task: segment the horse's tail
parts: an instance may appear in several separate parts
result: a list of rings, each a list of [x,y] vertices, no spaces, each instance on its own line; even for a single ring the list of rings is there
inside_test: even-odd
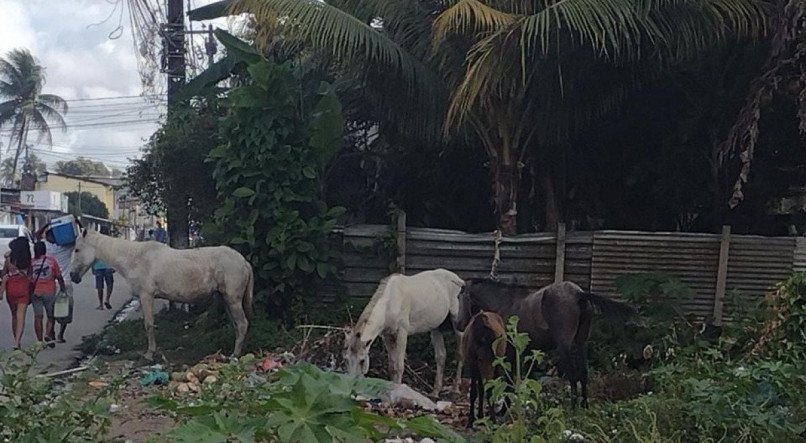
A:
[[[252,267],[248,264],[247,266],[248,270],[248,279],[247,284],[244,295],[242,300],[242,304],[244,312],[247,318],[247,320],[251,320],[253,313],[253,309],[252,305],[253,299],[254,279],[254,275]]]
[[[625,303],[613,300],[607,297],[591,293],[591,292],[581,291],[579,297],[579,303],[588,303],[599,313],[610,319],[623,321],[628,319],[635,314],[635,310],[629,305]]]

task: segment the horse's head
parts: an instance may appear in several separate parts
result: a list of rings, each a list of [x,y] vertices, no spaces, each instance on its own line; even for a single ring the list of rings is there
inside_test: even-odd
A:
[[[76,240],[71,260],[71,271],[70,276],[72,281],[77,284],[81,282],[83,276],[89,269],[96,259],[96,251],[94,246],[91,241],[93,236],[98,235],[93,231],[89,231],[79,224],[80,232]]]
[[[349,374],[354,376],[359,375],[363,375],[367,373],[369,368],[369,350],[373,341],[364,342],[361,338],[361,331],[353,328],[349,328],[345,330],[345,340],[343,353],[343,357],[346,363],[346,369]]]

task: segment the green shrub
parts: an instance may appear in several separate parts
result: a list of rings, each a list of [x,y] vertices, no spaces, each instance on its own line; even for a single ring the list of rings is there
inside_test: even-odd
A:
[[[336,276],[339,254],[329,238],[338,217],[344,213],[344,208],[327,206],[321,196],[320,180],[330,159],[341,146],[343,130],[341,106],[331,85],[321,81],[321,76],[299,64],[289,62],[280,64],[267,60],[233,37],[219,36],[232,54],[242,56],[248,65],[247,84],[232,90],[226,100],[229,112],[221,122],[221,138],[225,143],[211,150],[210,159],[215,165],[213,176],[220,204],[213,214],[214,225],[206,227],[208,235],[236,248],[252,263],[256,275],[257,299],[268,302],[268,311],[288,321],[306,311],[305,297],[313,297],[325,281]]]
[[[352,396],[358,395],[375,399],[390,383],[386,381],[369,378],[357,378],[335,373],[324,372],[307,363],[282,369],[268,380],[248,372],[255,362],[247,356],[238,362],[225,365],[220,369],[219,384],[203,385],[200,397],[193,399],[192,405],[161,397],[153,397],[149,401],[152,405],[175,413],[180,423],[169,436],[173,441],[182,442],[208,441],[213,442],[239,441],[328,442],[378,441],[389,435],[412,434],[452,442],[464,441],[461,437],[427,416],[405,420],[388,418],[366,411]]]
[[[528,441],[533,443],[556,441],[562,436],[565,429],[564,413],[561,408],[547,406],[541,383],[533,377],[535,369],[543,362],[544,354],[538,351],[527,352],[529,341],[528,335],[517,330],[518,316],[512,316],[507,321],[507,341],[514,351],[515,361],[510,362],[504,357],[497,358],[494,364],[501,372],[501,376],[486,383],[485,387],[490,393],[490,400],[494,403],[506,403],[508,407],[505,415],[499,418],[497,423],[492,422],[488,416],[478,422],[483,428],[480,436],[483,441],[502,442],[523,442]]]
[[[781,283],[771,295],[768,304],[770,317],[764,327],[754,349],[754,353],[772,359],[789,362],[801,362],[806,361],[806,273],[796,273],[786,281]]]
[[[31,375],[39,349],[29,351],[0,352],[0,441],[23,442],[63,442],[98,441],[105,433],[110,423],[108,410],[111,403],[104,396],[88,401],[71,400],[68,395],[61,395],[56,391],[52,379]]]

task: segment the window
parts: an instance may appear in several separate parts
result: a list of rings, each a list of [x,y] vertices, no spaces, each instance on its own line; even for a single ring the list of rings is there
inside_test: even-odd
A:
[[[19,232],[18,228],[0,228],[0,238],[11,238],[11,239],[15,238],[19,236]]]

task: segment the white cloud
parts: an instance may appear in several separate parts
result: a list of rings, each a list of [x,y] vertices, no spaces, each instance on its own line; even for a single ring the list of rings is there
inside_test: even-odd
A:
[[[27,47],[45,68],[47,77],[45,92],[59,95],[68,100],[107,97],[134,96],[141,94],[142,84],[137,68],[137,61],[126,9],[121,21],[120,8],[113,12],[114,4],[100,0],[0,0],[0,57],[13,48]],[[54,147],[35,146],[36,153],[50,163],[80,155],[105,161],[111,166],[123,167],[129,157],[133,157],[158,126],[156,121],[159,115],[164,115],[164,104],[158,106],[143,99],[70,101],[70,110],[66,116],[67,123],[74,126],[65,133],[53,130]],[[215,20],[213,25],[224,28],[236,26],[239,21]],[[201,6],[216,0],[194,0],[195,6]],[[151,4],[164,6],[164,0],[149,0]],[[119,0],[118,8],[128,4],[127,0]],[[157,73],[158,81],[164,82],[164,75]],[[116,122],[127,122],[114,126],[108,124]],[[119,37],[110,40],[110,33]],[[194,22],[194,30],[201,26]],[[119,23],[124,29],[117,30]]]

